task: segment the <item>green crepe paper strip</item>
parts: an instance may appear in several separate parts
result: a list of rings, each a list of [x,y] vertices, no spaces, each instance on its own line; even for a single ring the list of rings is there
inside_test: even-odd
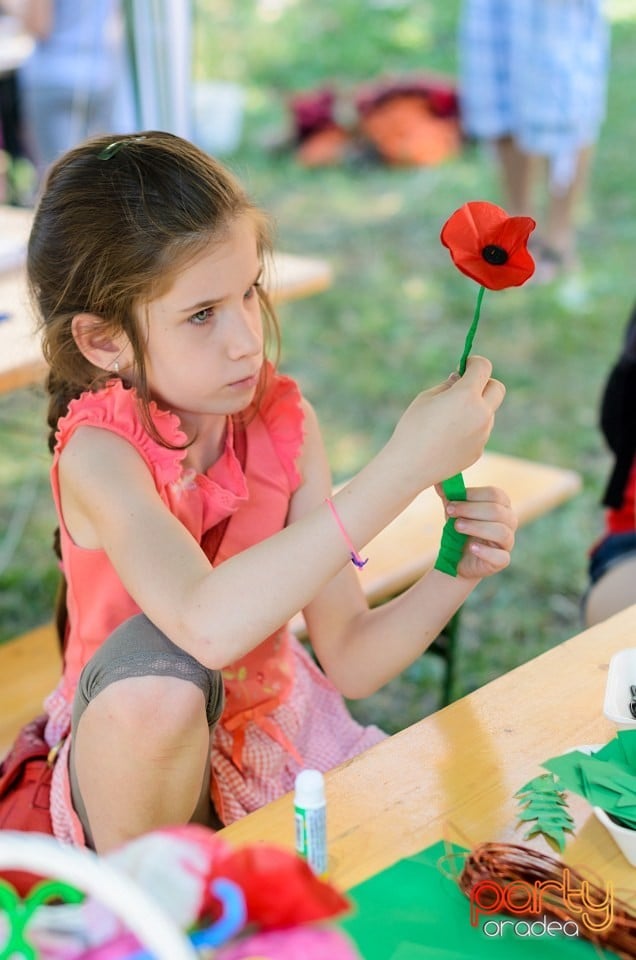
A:
[[[454,518],[449,518],[445,523],[442,533],[440,547],[434,568],[454,577],[457,573],[457,568],[462,556],[468,534],[460,533],[455,529],[455,522]],[[458,369],[459,375],[463,376],[479,322],[482,301],[485,290],[485,286],[480,286],[472,322],[466,338]],[[443,481],[442,486],[447,501],[466,501],[466,488],[461,472]]]
[[[568,810],[564,792],[559,789],[554,774],[543,774],[526,783],[514,796],[521,801],[521,810],[519,814],[519,821],[537,821],[524,835],[524,839],[529,839],[540,833],[553,842],[559,851],[563,851],[567,840],[566,832],[573,833],[574,821]]]
[[[616,737],[591,755],[580,751],[572,751],[550,759],[541,765],[557,776],[562,787],[582,796],[593,806],[598,806],[620,823],[629,829],[636,829],[636,730],[618,731]]]

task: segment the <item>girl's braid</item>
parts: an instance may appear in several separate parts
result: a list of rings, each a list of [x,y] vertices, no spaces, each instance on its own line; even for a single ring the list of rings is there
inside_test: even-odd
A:
[[[50,428],[48,439],[49,450],[53,454],[55,447],[58,421],[67,413],[70,402],[81,394],[81,389],[59,380],[51,370],[46,380],[46,385],[49,396],[49,402],[47,414],[47,422]],[[60,648],[63,654],[64,650],[68,624],[67,595],[67,586],[64,574],[60,567],[60,575],[55,599],[54,618]],[[53,532],[53,550],[59,561],[62,560],[60,527],[58,525]]]

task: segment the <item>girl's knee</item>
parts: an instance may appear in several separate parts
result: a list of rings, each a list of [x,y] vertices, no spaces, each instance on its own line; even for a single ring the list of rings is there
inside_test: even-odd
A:
[[[95,697],[80,717],[75,733],[84,732],[92,739],[106,737],[112,742],[132,748],[137,743],[146,755],[155,754],[165,756],[188,747],[209,742],[209,731],[204,696],[198,687],[186,681],[169,677],[140,677],[113,682]]]
[[[99,699],[106,710],[117,711],[119,723],[140,723],[143,729],[151,718],[158,723],[166,713],[176,726],[197,720],[203,707],[208,726],[213,727],[219,719],[224,703],[223,681],[220,672],[208,669],[171,641],[142,614],[125,622],[108,638],[84,668],[77,689],[73,713],[73,726],[78,724],[85,709]],[[101,699],[111,687],[115,687],[106,698]]]
[[[187,822],[194,812],[209,808],[210,730],[208,726],[205,696],[200,688],[189,681],[170,676],[145,676],[121,679],[110,683],[94,697],[80,716],[72,736],[70,774],[73,803],[84,828],[88,844],[99,850],[107,849],[126,835],[133,836],[163,822]],[[121,822],[113,834],[112,808],[116,808]],[[122,790],[125,794],[124,807],[121,803]]]
[[[583,602],[583,614],[585,626],[589,627],[605,620],[636,602],[636,555],[632,554],[617,560],[596,580],[587,593]]]

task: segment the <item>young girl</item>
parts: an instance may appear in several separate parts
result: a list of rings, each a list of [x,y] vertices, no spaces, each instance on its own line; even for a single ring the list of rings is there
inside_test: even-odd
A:
[[[399,598],[370,612],[350,560],[422,490],[474,463],[482,452],[505,392],[485,358],[471,358],[467,372],[415,397],[384,448],[332,500],[330,471],[315,414],[294,383],[264,358],[275,320],[259,278],[271,247],[266,220],[225,168],[190,144],[168,133],[150,132],[122,139],[96,138],[70,151],[52,167],[34,222],[28,253],[28,277],[40,312],[49,376],[53,495],[59,515],[62,565],[67,584],[64,670],[60,685],[47,701],[49,742],[66,737],[54,771],[51,814],[58,838],[102,851],[160,825],[185,822],[228,823],[291,789],[302,766],[327,770],[382,739],[382,731],[353,722],[341,697],[368,697],[422,654],[481,578],[507,567],[515,522],[507,496],[496,488],[471,489],[467,502],[445,504],[469,539],[456,579],[433,570]],[[320,669],[291,634],[285,623],[302,608]]]

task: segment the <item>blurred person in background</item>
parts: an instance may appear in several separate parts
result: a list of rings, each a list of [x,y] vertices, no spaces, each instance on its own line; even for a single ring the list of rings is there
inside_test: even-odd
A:
[[[511,215],[531,215],[537,220],[538,229],[533,251],[537,265],[535,281],[547,282],[576,266],[576,223],[594,148],[605,116],[610,42],[609,24],[603,13],[602,0],[464,0],[460,13],[458,58],[462,127],[468,136],[494,144],[504,204]],[[545,182],[545,211],[542,217],[535,210],[535,192],[540,179]]]
[[[18,18],[35,40],[33,51],[18,70],[18,82],[24,127],[24,138],[40,179],[51,163],[70,148],[91,135],[129,126],[122,114],[124,102],[123,90],[127,76],[123,14],[120,0],[3,0],[4,11]]]
[[[22,168],[25,169],[27,183],[32,181],[32,169],[22,137],[21,104],[18,91],[17,74],[19,66],[32,50],[32,40],[24,31],[17,19],[7,14],[0,0],[0,118],[0,202],[20,205],[22,199],[21,180]]]

